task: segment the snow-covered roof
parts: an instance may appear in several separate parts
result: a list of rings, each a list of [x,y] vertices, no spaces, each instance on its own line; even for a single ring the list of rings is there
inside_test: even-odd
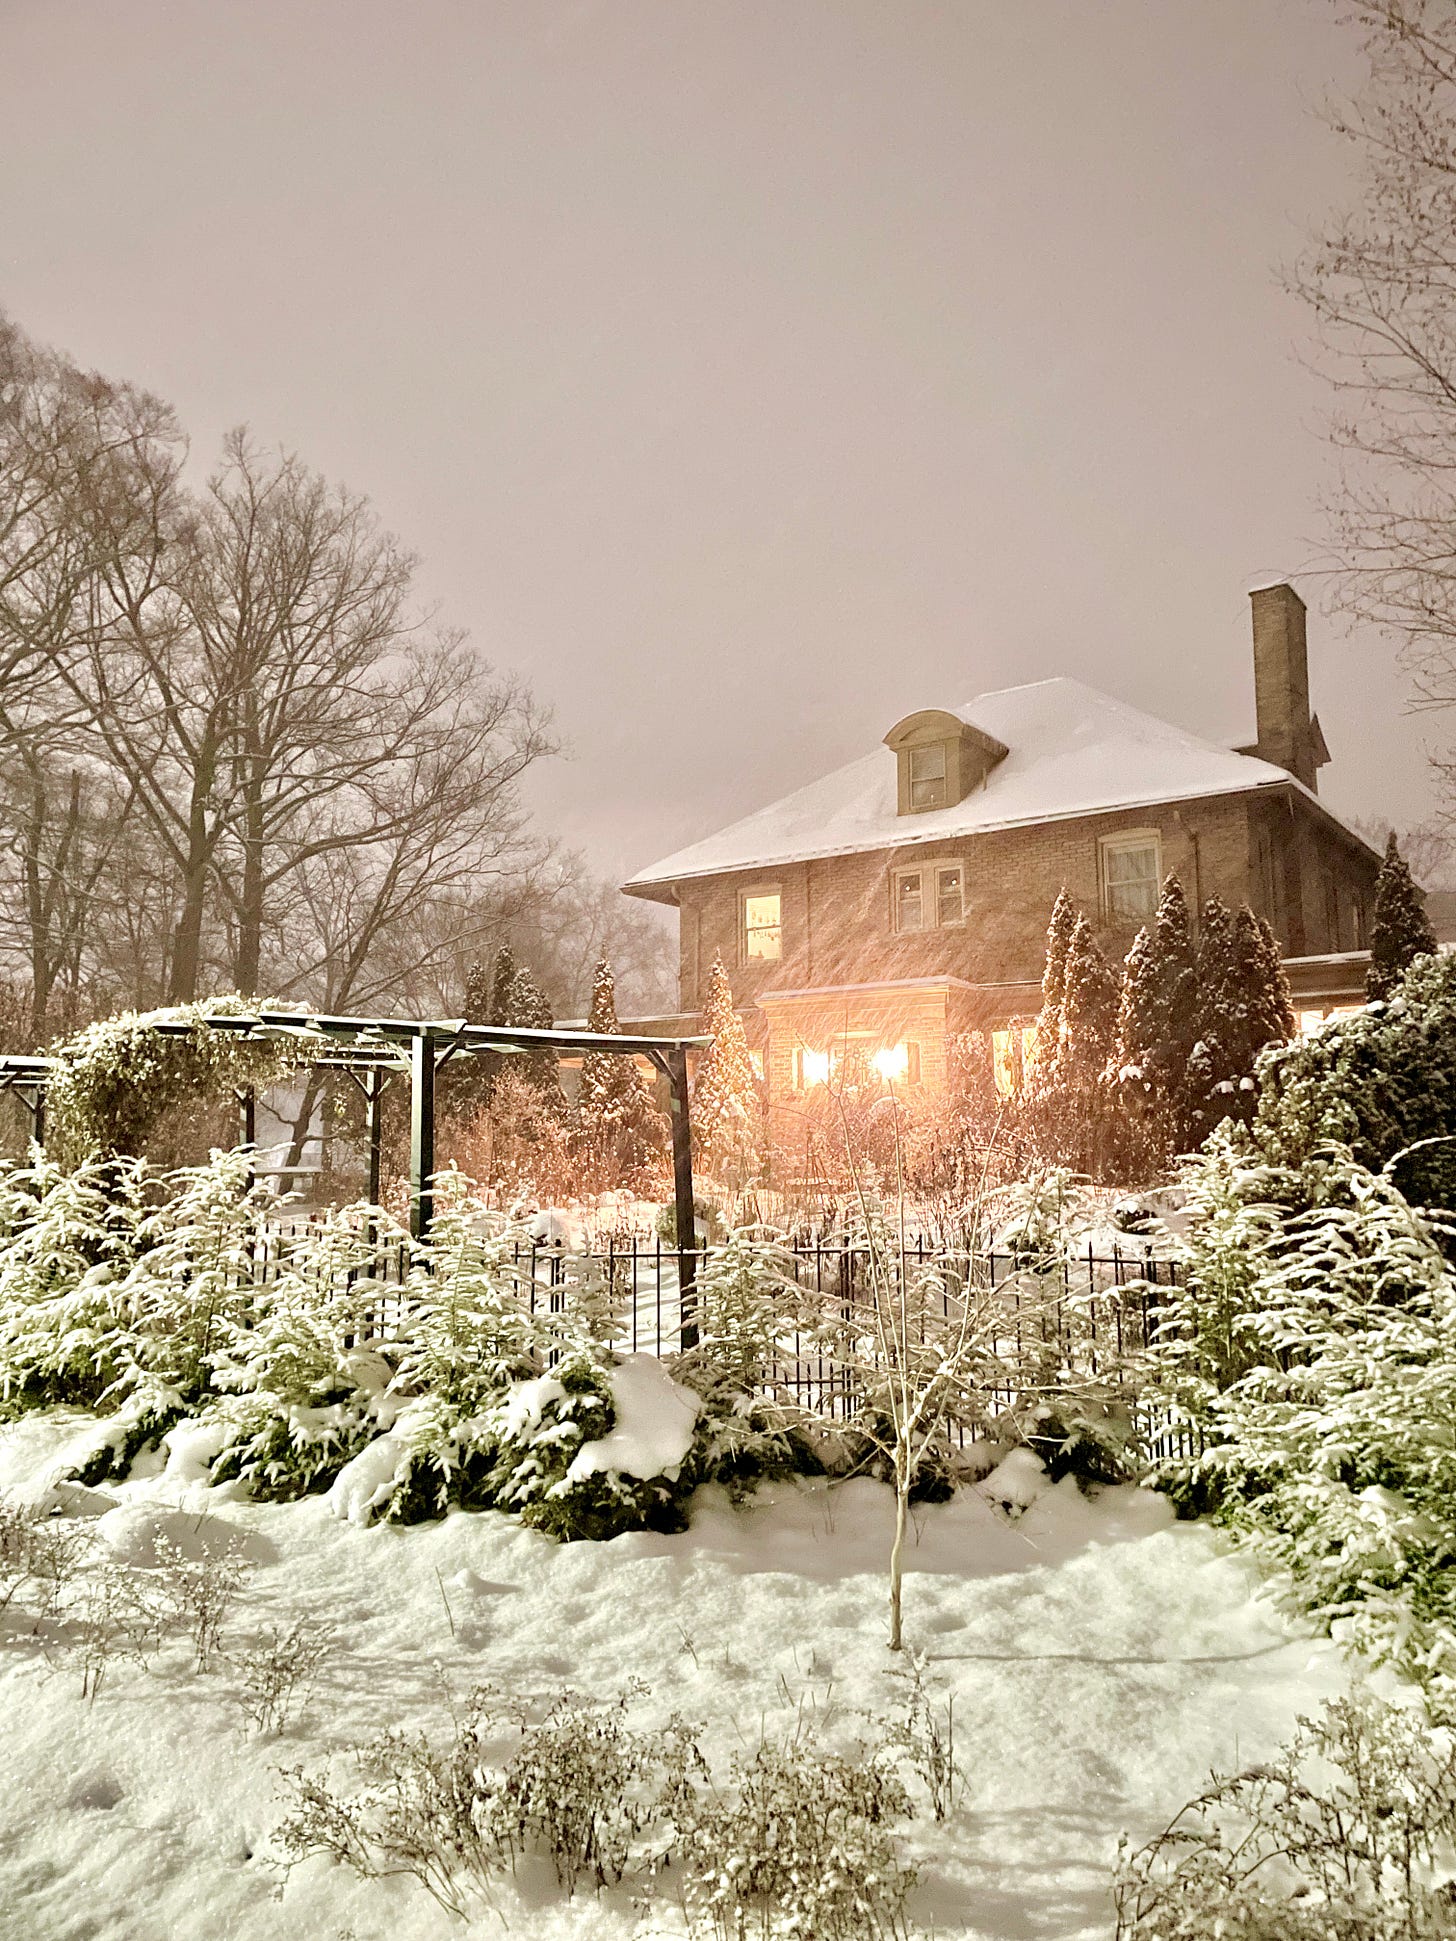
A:
[[[1056,678],[984,694],[952,711],[957,718],[1006,745],[1010,753],[992,768],[983,785],[949,808],[907,816],[898,815],[896,756],[884,746],[635,874],[623,887],[630,893],[651,895],[655,887],[724,872],[920,843],[1092,814],[1277,786],[1294,787],[1316,802],[1284,769],[1198,737],[1071,678]]]

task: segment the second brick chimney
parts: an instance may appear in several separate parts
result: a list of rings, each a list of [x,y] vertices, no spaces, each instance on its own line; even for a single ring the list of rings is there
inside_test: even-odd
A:
[[[1318,722],[1310,711],[1305,604],[1289,583],[1281,582],[1258,587],[1250,592],[1253,625],[1257,742],[1245,751],[1286,770],[1311,790],[1317,790],[1317,770],[1329,757]]]

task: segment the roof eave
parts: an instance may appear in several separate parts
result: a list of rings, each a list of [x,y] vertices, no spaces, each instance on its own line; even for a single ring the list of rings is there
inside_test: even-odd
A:
[[[774,854],[758,859],[700,869],[675,869],[670,877],[635,879],[622,886],[624,893],[678,905],[679,884],[841,856],[870,854],[967,839],[976,836],[1158,807],[1165,804],[1265,793],[1285,788],[1293,790],[1353,842],[1374,857],[1369,845],[1293,775],[1281,773],[1220,788],[1204,786],[1179,793],[1112,802],[1094,807],[1083,806],[1046,815],[1018,817],[999,822],[988,822],[971,829],[928,831],[897,841],[862,841]]]

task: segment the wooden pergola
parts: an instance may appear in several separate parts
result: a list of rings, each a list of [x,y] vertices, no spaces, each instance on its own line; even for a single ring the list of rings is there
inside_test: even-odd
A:
[[[507,1056],[570,1052],[643,1057],[667,1080],[671,1121],[675,1211],[684,1348],[696,1341],[689,1294],[696,1272],[691,1143],[688,1109],[687,1052],[711,1045],[711,1037],[670,1038],[559,1029],[477,1025],[461,1020],[370,1018],[260,1009],[253,1014],[207,1014],[200,1022],[208,1029],[296,1043],[300,1063],[344,1071],[366,1101],[370,1202],[379,1198],[383,1092],[392,1079],[408,1074],[411,1109],[411,1234],[420,1241],[428,1237],[434,1217],[435,1135],[435,1080],[441,1069],[453,1058],[491,1053]],[[46,1058],[0,1056],[0,1091],[12,1090],[31,1113],[36,1143],[43,1145],[45,1092],[51,1064]],[[254,1100],[241,1093],[242,1141],[250,1145],[254,1137]],[[179,1019],[157,1025],[165,1034],[190,1035],[196,1025]]]

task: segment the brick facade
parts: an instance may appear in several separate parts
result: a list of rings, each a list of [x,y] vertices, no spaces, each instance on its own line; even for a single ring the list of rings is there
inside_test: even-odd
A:
[[[764,991],[949,976],[980,986],[1039,980],[1050,910],[1062,885],[1094,921],[1107,954],[1124,955],[1137,927],[1106,922],[1099,870],[1103,837],[1157,830],[1163,873],[1176,872],[1195,908],[1215,893],[1235,907],[1246,902],[1270,920],[1290,956],[1359,948],[1362,909],[1368,914],[1376,872],[1373,857],[1292,790],[1256,799],[1238,796],[1099,815],[848,856],[823,858],[684,882],[676,887],[680,918],[680,1002],[684,1013],[700,1009],[713,959],[721,954],[745,1009]],[[965,871],[965,916],[961,926],[896,935],[892,927],[892,874],[899,867],[958,861]],[[781,896],[782,954],[778,960],[748,960],[745,955],[741,911],[743,895],[772,890]],[[1338,930],[1329,927],[1330,882]]]

